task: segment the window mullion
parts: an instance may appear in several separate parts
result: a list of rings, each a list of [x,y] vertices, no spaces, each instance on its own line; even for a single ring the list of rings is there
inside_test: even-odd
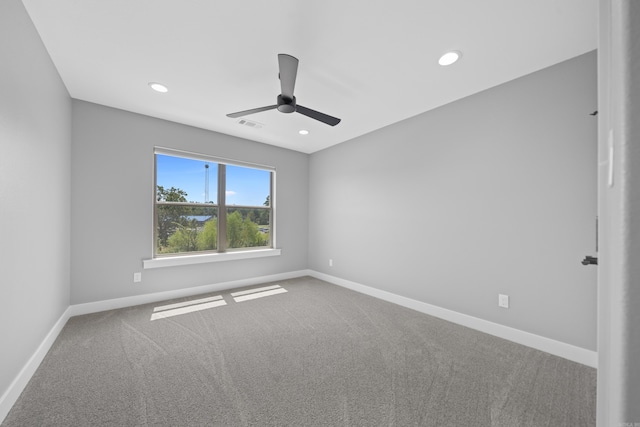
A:
[[[273,248],[274,246],[275,225],[274,216],[274,211],[273,207],[274,203],[274,196],[273,198],[274,190],[274,174],[272,171],[269,175],[270,177],[269,200],[269,228],[270,226],[269,233],[269,247]]]
[[[157,200],[158,202],[157,193],[158,186],[157,183],[157,154],[154,154],[154,179],[153,198],[154,202],[153,213],[154,216],[153,221],[153,255],[154,259],[157,255],[159,238],[158,233],[159,226],[158,209]]]
[[[227,217],[226,212],[226,164],[218,164],[218,190],[217,194],[218,196],[217,200],[218,206],[218,219],[217,223],[218,229],[217,236],[218,240],[217,244],[218,252],[226,252],[227,246],[227,242],[226,221]]]

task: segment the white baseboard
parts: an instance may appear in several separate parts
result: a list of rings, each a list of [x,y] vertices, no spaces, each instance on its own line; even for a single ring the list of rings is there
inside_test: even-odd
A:
[[[306,276],[311,276],[321,280],[393,303],[458,324],[530,347],[592,367],[597,368],[597,352],[575,346],[470,316],[340,278],[311,270],[300,270],[291,272],[218,283],[183,289],[74,305],[69,306],[54,325],[48,334],[0,399],[0,424],[2,422],[28,383],[70,317],[80,315],[150,303],[166,300],[225,290]]]
[[[69,306],[55,324],[45,338],[5,392],[0,398],[0,424],[4,420],[44,358],[69,319],[74,316],[156,302],[171,299],[192,296],[200,294],[283,280],[310,275],[310,270],[297,271],[226,282],[183,289],[114,299],[74,305]]]
[[[309,270],[296,271],[271,275],[218,283],[176,290],[153,293],[94,302],[72,305],[70,308],[72,316],[88,314],[115,309],[123,308],[178,298],[188,297],[207,293],[220,291],[270,282],[300,277],[311,274]]]
[[[21,370],[5,392],[0,398],[0,422],[1,424],[34,374],[66,323],[71,316],[71,311],[69,306],[63,313],[22,369]]]
[[[485,320],[443,308],[357,283],[312,270],[309,270],[307,274],[321,280],[393,303],[430,315],[467,327],[505,339],[573,361],[590,367],[597,368],[597,352],[537,335]]]

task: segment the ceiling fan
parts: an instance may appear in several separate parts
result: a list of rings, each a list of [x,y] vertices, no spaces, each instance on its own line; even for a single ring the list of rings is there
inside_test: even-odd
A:
[[[275,109],[284,113],[291,113],[296,112],[329,125],[334,126],[340,123],[341,119],[310,109],[301,105],[297,104],[295,95],[293,95],[299,59],[287,54],[278,54],[279,70],[279,77],[281,85],[281,94],[277,96],[277,104],[228,114],[227,117],[236,118],[264,111]]]

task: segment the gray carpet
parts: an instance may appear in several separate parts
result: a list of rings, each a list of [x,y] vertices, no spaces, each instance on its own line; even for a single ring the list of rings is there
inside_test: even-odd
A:
[[[596,371],[588,367],[307,277],[277,282],[286,292],[236,303],[228,291],[204,296],[222,295],[228,304],[192,313],[150,321],[153,308],[162,304],[152,304],[71,318],[1,426],[415,426],[595,426]]]

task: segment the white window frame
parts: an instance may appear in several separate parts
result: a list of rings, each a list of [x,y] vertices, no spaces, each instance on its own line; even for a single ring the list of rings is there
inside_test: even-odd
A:
[[[276,167],[235,160],[214,156],[163,147],[154,147],[154,162],[152,220],[152,259],[143,260],[143,268],[145,269],[205,263],[277,256],[281,255],[281,250],[276,247]],[[223,248],[223,252],[203,252],[168,254],[160,256],[156,256],[156,234],[157,230],[156,217],[156,191],[157,187],[156,178],[156,158],[157,154],[197,160],[224,165],[229,165],[269,171],[271,176],[270,206],[271,210],[270,233],[270,246],[263,248],[245,248],[227,249]],[[222,207],[218,203],[211,205],[218,208],[218,219],[222,212],[228,208],[254,208],[250,207],[232,205],[228,207],[225,202]],[[222,193],[223,202],[225,189],[220,190],[225,183],[218,182],[218,194]]]

